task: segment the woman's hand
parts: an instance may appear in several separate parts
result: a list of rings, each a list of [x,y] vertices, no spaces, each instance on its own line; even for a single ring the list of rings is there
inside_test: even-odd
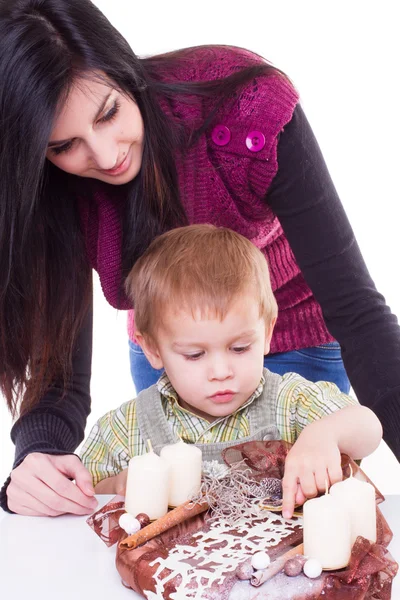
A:
[[[288,454],[285,463],[285,473],[282,481],[283,495],[283,504],[282,513],[285,518],[292,518],[295,505],[302,505],[306,499],[316,497],[318,493],[323,492],[334,483],[342,480],[341,457],[337,441],[334,436],[329,434],[326,427],[322,427],[322,420],[306,427]]]
[[[83,515],[93,512],[97,506],[90,473],[82,464],[78,457],[74,455],[48,455],[40,453],[32,453],[27,456],[21,464],[11,472],[11,481],[7,489],[8,506],[10,510],[21,515],[34,516],[57,516],[67,513]],[[74,484],[71,479],[75,480]]]
[[[128,473],[128,469],[125,469],[118,474],[119,475],[109,477],[100,481],[95,487],[95,492],[98,494],[116,494],[120,495],[125,496],[127,480]]]

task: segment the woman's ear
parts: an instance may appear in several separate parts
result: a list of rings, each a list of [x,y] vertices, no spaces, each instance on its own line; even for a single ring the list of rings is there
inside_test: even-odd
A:
[[[270,348],[270,344],[273,332],[276,322],[277,318],[273,318],[270,323],[266,323],[265,340],[264,351],[264,355],[265,355],[269,354]]]
[[[163,362],[158,350],[157,346],[155,342],[149,338],[144,337],[139,331],[135,331],[135,337],[138,343],[141,347],[146,357],[150,363],[153,368],[158,370],[164,368]]]

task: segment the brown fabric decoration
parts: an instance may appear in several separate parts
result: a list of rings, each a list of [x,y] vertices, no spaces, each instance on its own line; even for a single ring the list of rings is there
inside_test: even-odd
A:
[[[326,600],[336,600],[343,597],[347,598],[368,599],[391,600],[392,581],[398,570],[398,565],[383,545],[373,544],[364,538],[358,537],[353,547],[349,565],[346,570],[330,574],[326,583]],[[359,595],[353,596],[357,589]]]
[[[286,457],[292,446],[288,443],[283,441],[276,440],[272,441],[258,441],[239,444],[226,449],[222,452],[222,456],[226,464],[230,466],[244,461],[244,468],[249,468],[252,470],[254,479],[257,481],[266,477],[271,477],[281,479],[283,478]]]
[[[241,559],[233,569],[225,571],[222,580],[207,587],[205,583],[200,596],[205,600],[228,600],[232,595],[250,600],[279,600],[289,597],[293,600],[315,600],[320,597],[326,600],[390,600],[392,581],[399,567],[386,548],[392,537],[392,533],[381,512],[377,506],[377,544],[372,544],[363,538],[358,538],[353,548],[350,563],[347,569],[334,572],[323,572],[321,576],[313,581],[302,574],[292,578],[281,572],[257,588],[253,588],[249,581],[236,578],[235,569],[249,557],[249,550],[244,548]],[[163,600],[197,597],[191,582],[188,587],[182,588],[184,570],[189,564],[192,569],[213,569],[213,557],[217,548],[215,544],[210,549],[210,567],[195,561],[200,560],[197,548],[199,536],[206,540],[211,527],[209,518],[205,513],[182,522],[135,549],[117,548],[116,566],[124,584],[142,595],[147,591],[151,598],[159,598],[159,576],[163,581]],[[267,477],[283,478],[285,457],[292,446],[282,441],[267,441],[263,442],[250,442],[226,449],[222,455],[228,467],[244,461],[243,468],[250,468],[255,483]],[[123,540],[128,536],[117,526],[106,530],[104,521],[108,519],[115,524],[123,511],[116,503],[112,502],[93,516],[96,529],[102,539],[114,538]],[[294,518],[291,532],[276,545],[263,549],[269,552],[272,563],[302,542],[302,530]],[[182,571],[160,571],[160,566],[181,545],[195,549],[190,559],[181,558]],[[355,477],[371,482],[358,466],[350,459],[342,455],[342,465],[344,478],[350,475],[350,464]],[[267,515],[258,518],[263,522],[271,518],[272,513],[265,511]],[[376,489],[377,505],[385,498]],[[225,547],[221,538],[220,550]],[[111,511],[107,517],[107,509]]]
[[[119,527],[119,519],[122,514],[125,513],[125,498],[122,496],[116,496],[100,509],[91,515],[86,522],[107,546],[110,547],[118,541],[125,532]]]
[[[222,457],[227,465],[232,466],[244,460],[244,468],[249,468],[252,470],[254,479],[258,481],[266,477],[270,477],[283,478],[286,457],[292,446],[287,442],[276,440],[271,441],[255,442],[249,442],[225,449],[222,453]],[[379,491],[373,483],[356,463],[346,455],[341,454],[343,477],[344,479],[349,477],[352,469],[353,476],[363,481],[370,483],[375,488],[377,505],[384,501],[384,497]]]

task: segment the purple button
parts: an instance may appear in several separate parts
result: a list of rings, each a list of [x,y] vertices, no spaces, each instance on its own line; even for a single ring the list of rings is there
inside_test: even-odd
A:
[[[231,138],[231,133],[229,128],[220,124],[215,126],[212,132],[211,136],[214,143],[219,146],[224,146],[228,144]]]
[[[265,137],[263,133],[257,130],[249,132],[246,138],[246,145],[248,149],[252,152],[259,152],[264,148],[265,144]]]

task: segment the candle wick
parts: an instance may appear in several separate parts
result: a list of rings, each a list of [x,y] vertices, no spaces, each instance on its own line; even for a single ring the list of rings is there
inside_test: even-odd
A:
[[[328,481],[329,480],[325,479],[325,493],[327,496],[328,492]]]
[[[149,452],[153,452],[152,443],[151,445],[151,440],[149,439],[148,438],[147,443],[149,450]]]
[[[352,479],[353,475],[353,471],[352,466],[353,465],[349,464],[350,472],[350,476]]]

